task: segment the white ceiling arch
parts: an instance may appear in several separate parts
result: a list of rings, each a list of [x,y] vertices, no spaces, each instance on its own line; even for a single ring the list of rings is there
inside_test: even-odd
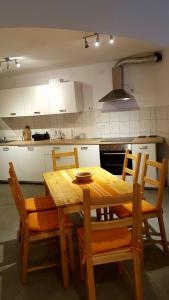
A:
[[[113,0],[63,0],[28,0],[6,0],[1,2],[0,17],[0,27],[47,27],[68,29],[92,32],[98,32],[108,34],[112,33],[117,35],[136,38],[147,41],[157,43],[161,46],[169,46],[168,22],[169,18],[169,0]]]

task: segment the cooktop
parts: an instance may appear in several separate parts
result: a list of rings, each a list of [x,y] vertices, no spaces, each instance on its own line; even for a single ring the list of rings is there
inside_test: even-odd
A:
[[[120,137],[118,138],[106,138],[101,140],[101,142],[130,142],[135,138],[133,137]]]

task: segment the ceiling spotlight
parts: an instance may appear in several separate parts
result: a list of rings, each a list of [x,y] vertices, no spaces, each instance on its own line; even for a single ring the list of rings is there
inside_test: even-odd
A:
[[[95,47],[99,47],[100,45],[99,38],[99,34],[96,34],[96,38]]]
[[[16,59],[15,61],[16,67],[19,68],[20,68],[21,65],[20,64]]]
[[[114,43],[114,38],[111,34],[110,36],[109,43],[112,44]]]
[[[10,65],[8,60],[6,63],[7,67],[7,71],[8,70],[10,69]]]
[[[87,39],[85,37],[85,48],[89,48],[89,45]]]
[[[12,70],[15,68],[13,67],[20,68],[21,65],[19,59],[21,58],[17,57],[13,58],[14,57],[3,57],[5,58],[0,58],[0,71]]]

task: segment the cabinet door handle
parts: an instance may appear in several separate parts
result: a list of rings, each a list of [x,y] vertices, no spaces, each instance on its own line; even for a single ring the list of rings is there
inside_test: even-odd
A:
[[[35,111],[34,114],[40,114],[40,111]]]
[[[82,148],[81,146],[81,150],[87,150],[89,148],[87,146],[83,146]]]
[[[66,109],[61,109],[58,111],[62,112],[66,112]]]
[[[54,148],[53,146],[53,150],[60,150],[60,147],[59,146],[55,146]]]
[[[34,147],[28,146],[27,150],[28,148],[28,151],[33,151],[34,149]]]
[[[12,116],[15,116],[16,114],[17,113],[13,112],[9,114]]]
[[[148,149],[148,146],[139,146],[140,151],[141,150],[146,149]]]
[[[9,151],[9,147],[3,147],[3,151]]]

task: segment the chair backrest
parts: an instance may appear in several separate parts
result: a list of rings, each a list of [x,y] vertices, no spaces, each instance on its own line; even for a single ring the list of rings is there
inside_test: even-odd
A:
[[[15,203],[16,206],[22,222],[25,223],[26,217],[27,219],[27,214],[24,203],[24,198],[21,190],[20,187],[15,171],[14,167],[12,163],[13,162],[9,162],[9,172],[10,178],[8,180]]]
[[[90,191],[85,189],[83,192],[83,199],[84,221],[84,229],[85,243],[86,253],[91,254],[91,231],[102,230],[131,226],[132,230],[132,242],[131,249],[138,249],[138,248],[142,249],[142,224],[141,201],[141,196],[140,189],[141,191],[140,185],[136,183],[133,186],[133,193],[126,194],[118,196],[110,197],[111,196],[99,198],[94,199],[90,197]],[[110,221],[106,221],[102,222],[103,221],[91,222],[91,209],[94,207],[119,205],[121,204],[128,203],[132,201],[133,207],[133,211],[132,216],[120,219],[114,219]]]
[[[53,170],[55,171],[59,170],[75,168],[79,168],[78,154],[77,149],[78,148],[74,148],[74,151],[68,152],[57,152],[54,150],[52,150],[52,154]],[[73,157],[74,159],[74,163],[70,164],[58,164],[57,161],[59,158],[63,158],[64,157]]]
[[[158,189],[157,190],[156,205],[157,209],[161,209],[165,183],[166,174],[167,170],[167,166],[168,164],[167,159],[163,159],[161,163],[149,159],[149,155],[148,154],[144,156],[143,166],[142,173],[141,185],[142,193],[144,192],[145,184],[147,183],[154,188]],[[156,168],[156,169],[158,172],[158,179],[154,179],[147,176],[147,172],[149,168]]]
[[[129,174],[133,176],[133,183],[137,183],[138,181],[139,169],[140,167],[141,153],[134,154],[130,154],[128,148],[125,153],[124,164],[123,163],[122,180],[124,180],[125,181],[127,173],[128,174]],[[128,168],[128,163],[129,159],[133,161],[132,164],[134,168],[132,169]]]

